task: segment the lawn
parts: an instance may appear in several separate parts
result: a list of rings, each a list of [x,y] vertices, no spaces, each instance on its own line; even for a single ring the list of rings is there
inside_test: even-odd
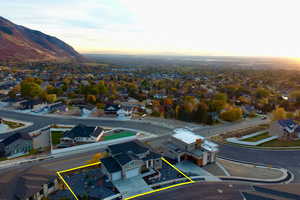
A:
[[[110,135],[104,136],[104,141],[116,139],[127,137],[136,135],[135,134],[135,133],[128,131],[122,131],[124,132],[117,133]]]
[[[266,132],[264,133],[263,133],[259,135],[244,139],[241,141],[252,142],[256,142],[260,140],[265,139],[271,136],[268,134],[270,133]]]
[[[16,122],[9,121],[3,120],[3,123],[7,125],[9,125],[7,126],[11,129],[14,129],[19,128],[24,126],[24,124]]]
[[[300,147],[300,140],[286,141],[284,141],[276,139],[271,141],[270,141],[262,144],[258,146],[263,147]]]
[[[52,144],[55,145],[60,143],[60,138],[62,137],[64,132],[62,131],[51,131],[51,134]]]

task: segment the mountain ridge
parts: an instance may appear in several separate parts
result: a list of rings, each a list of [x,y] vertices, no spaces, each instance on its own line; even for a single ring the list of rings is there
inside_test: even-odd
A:
[[[39,61],[81,61],[83,58],[75,49],[63,41],[55,37],[46,34],[40,31],[30,29],[21,25],[14,24],[14,23],[0,16],[0,61],[14,61],[18,62]]]

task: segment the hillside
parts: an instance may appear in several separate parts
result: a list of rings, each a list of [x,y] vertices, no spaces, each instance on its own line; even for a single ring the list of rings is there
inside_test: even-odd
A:
[[[55,37],[47,35],[39,31],[34,30],[15,24],[0,16],[0,61],[14,61],[18,62],[39,61],[64,61],[73,60],[78,61],[82,59],[81,55],[77,52],[70,46],[64,42]]]

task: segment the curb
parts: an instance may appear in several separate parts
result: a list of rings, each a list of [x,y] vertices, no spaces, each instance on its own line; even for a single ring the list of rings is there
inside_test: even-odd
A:
[[[274,179],[263,179],[247,178],[241,177],[227,176],[218,176],[223,180],[229,180],[244,181],[248,182],[267,183],[282,183],[286,184],[292,182],[294,179],[294,174],[287,169],[286,169],[279,167],[269,167],[264,164],[255,163],[251,162],[240,161],[232,159],[228,159],[223,157],[217,156],[219,160],[220,159],[229,161],[234,162],[240,165],[249,165],[253,166],[260,168],[266,168],[275,169],[280,171],[285,175],[282,175],[282,177]]]
[[[7,131],[0,133],[0,135],[2,134],[6,134],[11,132],[18,131],[33,125],[35,123],[25,121],[17,120],[9,118],[2,118],[3,120],[8,121],[14,122],[16,123],[20,123],[24,125],[24,126],[13,129],[11,129]]]

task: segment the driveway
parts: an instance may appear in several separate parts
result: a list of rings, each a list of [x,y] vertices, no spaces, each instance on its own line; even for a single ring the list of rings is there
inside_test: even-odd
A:
[[[178,169],[185,173],[191,173],[198,176],[205,176],[205,179],[209,181],[209,180],[214,181],[220,181],[220,179],[216,177],[207,171],[193,163],[189,161],[182,161],[184,162],[177,163],[176,166]]]
[[[124,194],[123,196],[127,198],[132,196],[146,192],[151,191],[152,189],[143,179],[141,175],[140,175],[138,176],[137,176],[127,179],[115,181],[113,181],[114,186],[119,190],[119,192]]]

